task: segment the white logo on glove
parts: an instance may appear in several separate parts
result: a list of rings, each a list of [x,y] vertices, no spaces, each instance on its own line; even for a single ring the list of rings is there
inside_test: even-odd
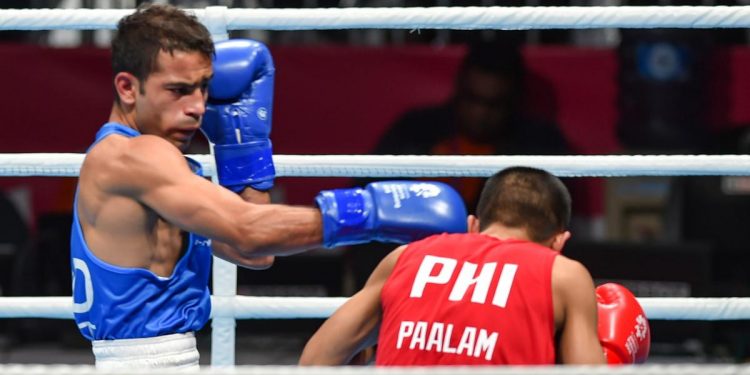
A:
[[[402,184],[387,184],[383,185],[383,190],[386,194],[390,194],[392,196],[394,208],[402,208],[402,200],[410,199],[412,194],[418,197],[427,198],[431,198],[440,194],[440,189],[434,185],[426,183],[416,183],[418,184],[408,185],[408,191],[406,186]]]
[[[635,332],[636,337],[640,340],[646,339],[645,338],[648,332],[648,328],[646,318],[642,315],[639,314],[636,319]]]
[[[634,357],[640,348],[640,343],[644,341],[646,337],[648,331],[648,327],[646,319],[641,313],[636,317],[636,321],[634,327],[635,331],[630,334],[626,340],[625,344],[629,355],[630,355],[635,359]]]
[[[431,184],[423,183],[419,184],[415,184],[410,186],[409,190],[417,196],[424,198],[430,198],[438,196],[441,190],[436,186]]]
[[[265,107],[261,107],[256,110],[256,115],[260,120],[265,121],[267,118],[267,110]]]

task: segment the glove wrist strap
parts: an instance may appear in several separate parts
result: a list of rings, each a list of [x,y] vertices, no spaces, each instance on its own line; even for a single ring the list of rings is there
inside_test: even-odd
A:
[[[263,140],[237,144],[215,145],[214,152],[220,184],[236,192],[240,192],[248,186],[254,189],[264,191],[272,188],[275,175],[275,169],[272,156],[272,146],[270,140]]]
[[[340,189],[321,191],[316,198],[316,203],[321,211],[323,223],[323,245],[327,248],[356,244],[367,242],[372,238],[372,225],[369,220],[372,216],[373,206],[372,199],[369,192],[359,188],[353,189]]]

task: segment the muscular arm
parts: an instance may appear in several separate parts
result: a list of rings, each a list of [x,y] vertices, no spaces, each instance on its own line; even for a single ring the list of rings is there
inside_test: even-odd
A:
[[[598,337],[597,328],[597,309],[594,285],[590,275],[584,266],[577,262],[562,256],[558,256],[553,266],[552,280],[555,308],[557,314],[561,320],[558,325],[559,329],[559,338],[558,355],[563,364],[602,364],[606,363]]]
[[[275,260],[275,256],[269,255],[254,257],[243,256],[241,251],[219,241],[212,241],[212,247],[214,255],[228,261],[236,263],[238,258],[242,259],[242,266],[252,269],[259,270],[270,268],[273,264]],[[240,196],[244,201],[256,204],[269,204],[271,200],[269,192],[255,190],[248,187],[241,192]]]
[[[227,245],[219,248],[218,255],[241,265],[249,258],[270,255],[286,255],[296,253],[321,244],[321,218],[318,209],[266,204],[254,204],[246,201],[236,194],[195,175],[189,170],[181,153],[163,139],[151,136],[142,136],[129,140],[125,151],[111,162],[106,185],[119,193],[130,197],[151,208],[166,220],[184,230],[205,236]]]
[[[407,246],[401,246],[384,258],[373,272],[363,288],[336,311],[318,330],[307,343],[300,358],[299,365],[341,365],[348,364],[352,357],[364,348],[375,344],[377,340],[377,333],[382,313],[381,309],[380,296],[384,283],[390,275],[397,260]]]

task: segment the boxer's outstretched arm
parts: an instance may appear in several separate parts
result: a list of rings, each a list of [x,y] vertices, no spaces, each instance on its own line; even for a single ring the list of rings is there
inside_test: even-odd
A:
[[[564,314],[559,339],[558,353],[562,364],[606,364],[603,351],[599,341],[597,327],[597,310],[595,293],[593,281],[589,273],[582,264],[560,255],[556,257],[552,273],[552,279],[553,291],[558,297],[554,303],[560,303]]]
[[[321,214],[317,209],[279,205],[254,204],[245,201],[239,196],[192,173],[188,167],[182,154],[173,146],[159,137],[145,135],[130,140],[126,151],[111,160],[107,185],[116,194],[124,194],[140,202],[154,210],[167,221],[186,231],[193,232],[226,244],[216,249],[219,256],[244,266],[242,259],[268,255],[286,255],[295,253],[320,245],[322,240]]]
[[[265,255],[267,256],[249,257],[243,256],[242,267],[258,270],[268,269],[274,264],[275,258],[273,255]],[[238,194],[244,201],[256,204],[267,204],[271,203],[269,191],[259,191],[248,187]],[[241,254],[240,251],[218,241],[212,241],[212,247],[214,255],[231,262],[236,262],[237,254]]]
[[[336,311],[318,330],[307,343],[300,358],[299,365],[317,366],[332,365],[345,365],[349,363],[353,356],[363,349],[377,343],[377,333],[382,314],[380,295],[384,284],[392,272],[398,258],[407,246],[401,246],[384,258],[370,276],[364,287]]]

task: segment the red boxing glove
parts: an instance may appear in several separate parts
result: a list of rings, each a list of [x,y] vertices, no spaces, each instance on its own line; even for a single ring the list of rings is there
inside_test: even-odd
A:
[[[647,358],[650,347],[650,328],[645,313],[633,294],[627,289],[621,285],[612,283],[607,283],[596,288],[596,293],[598,309],[598,335],[606,356],[608,364],[624,364],[643,363]]]

